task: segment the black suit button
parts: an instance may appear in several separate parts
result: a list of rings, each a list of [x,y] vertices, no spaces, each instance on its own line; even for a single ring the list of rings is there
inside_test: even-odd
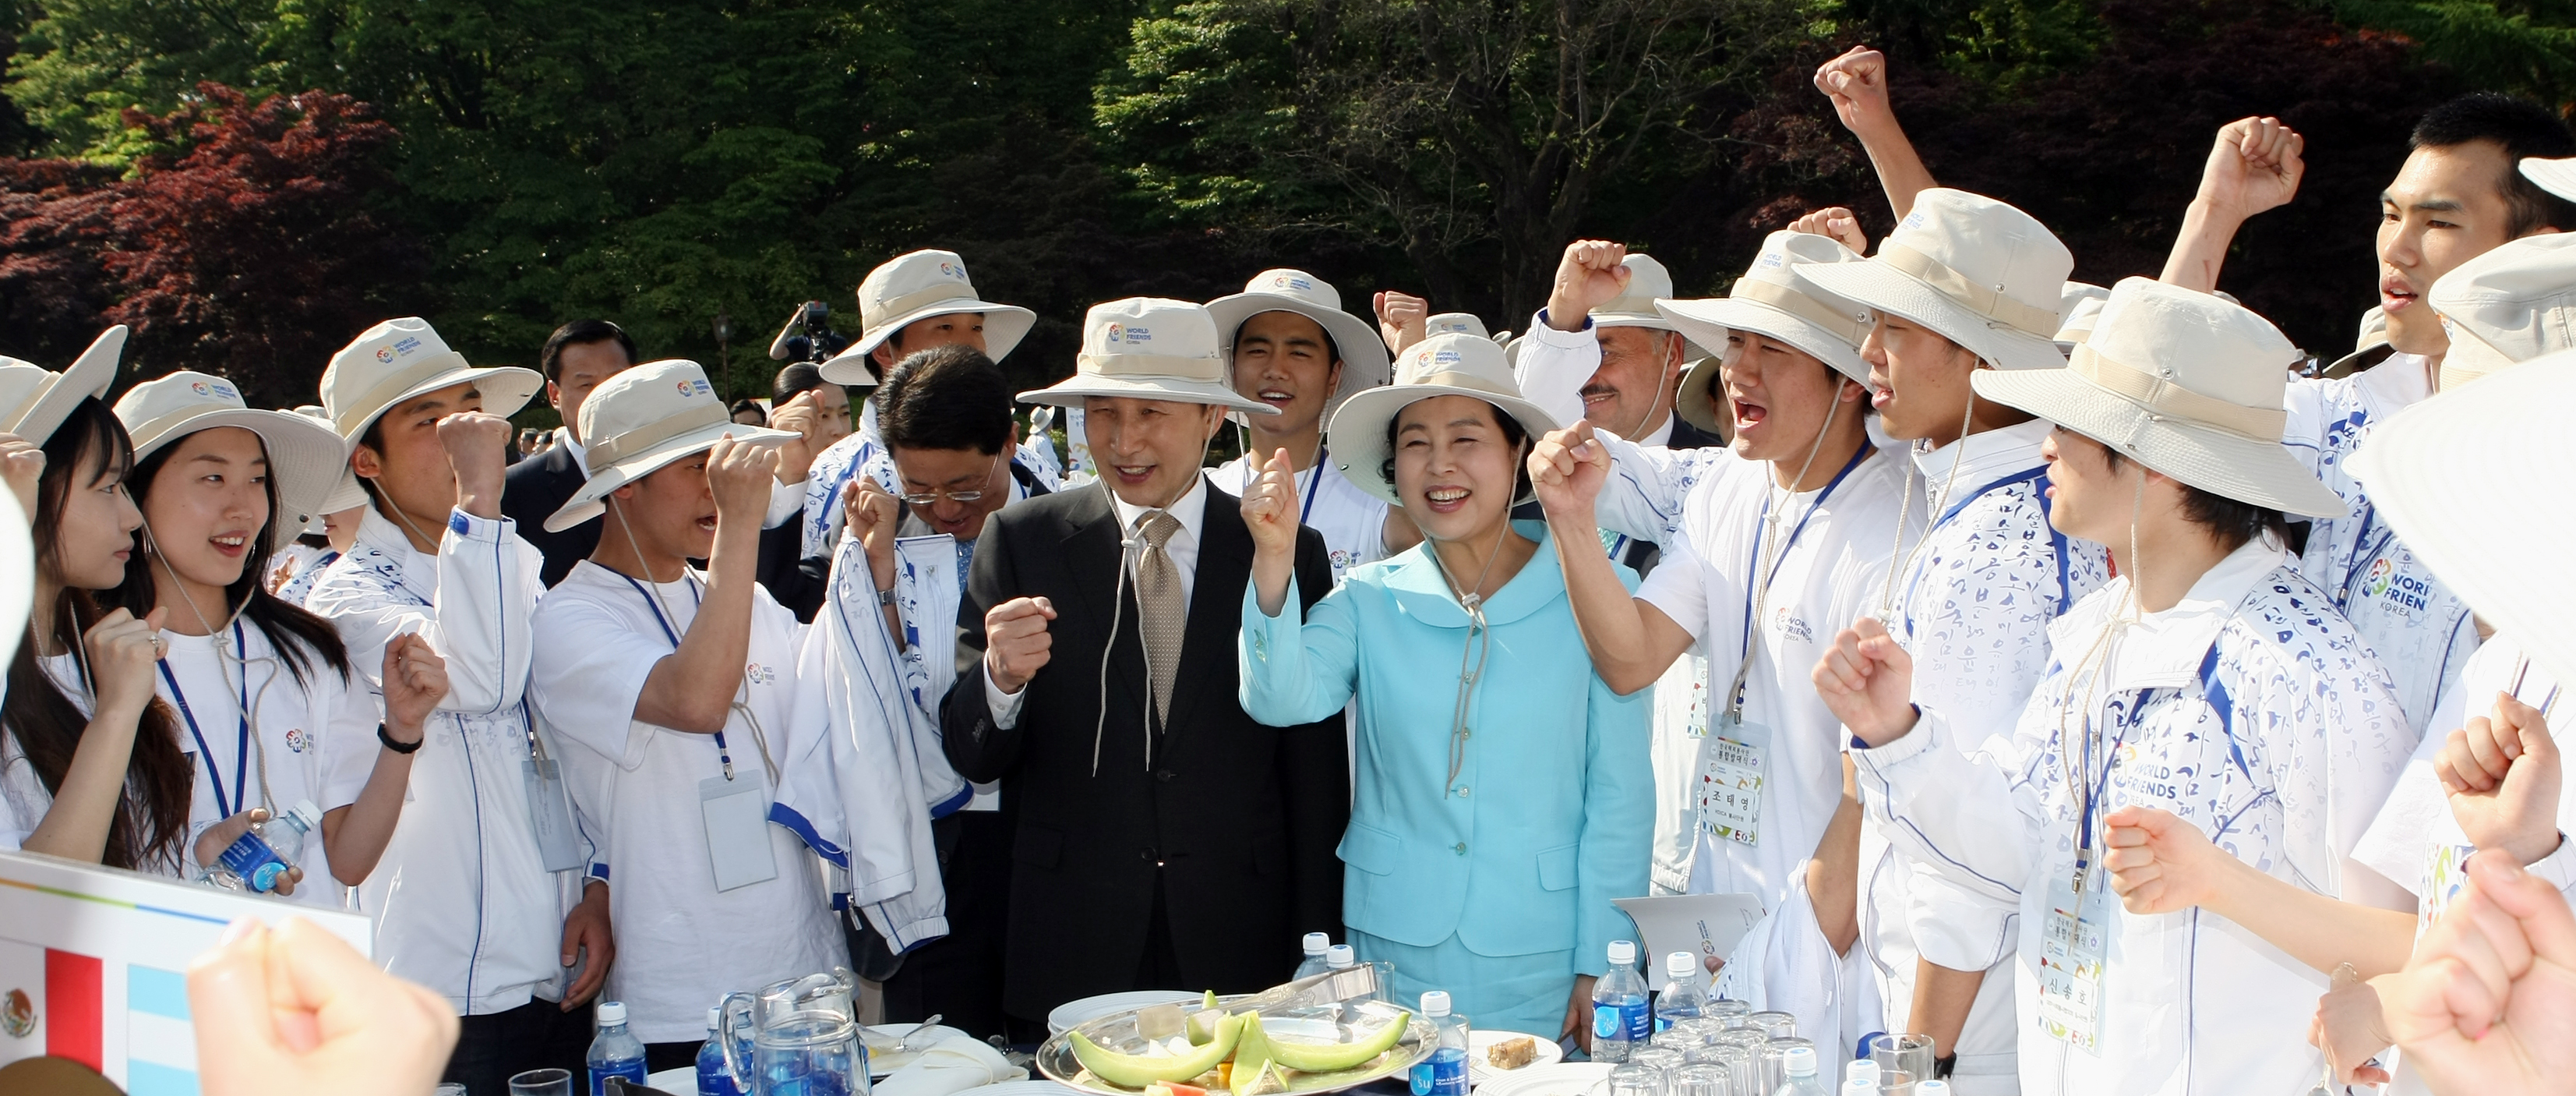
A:
[[[1157,771],[1156,778],[1161,781],[1168,782],[1174,779],[1178,775],[1167,769]]]

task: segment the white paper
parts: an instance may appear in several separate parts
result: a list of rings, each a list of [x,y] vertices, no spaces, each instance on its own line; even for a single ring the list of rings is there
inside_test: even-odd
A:
[[[1651,990],[1659,992],[1667,982],[1662,957],[1681,950],[1700,956],[1705,971],[1707,957],[1726,958],[1738,942],[1765,914],[1757,896],[1747,893],[1615,898],[1614,903],[1631,917],[1640,932],[1648,953],[1640,958]]]

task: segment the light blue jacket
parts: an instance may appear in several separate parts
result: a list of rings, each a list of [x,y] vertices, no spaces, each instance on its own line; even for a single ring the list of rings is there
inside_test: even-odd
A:
[[[1596,676],[1575,627],[1562,577],[1543,522],[1515,522],[1516,529],[1539,542],[1538,553],[1485,606],[1491,646],[1474,687],[1462,766],[1454,784],[1445,786],[1468,618],[1423,547],[1356,568],[1300,622],[1293,586],[1280,617],[1264,616],[1248,583],[1238,651],[1242,708],[1258,722],[1285,727],[1326,718],[1358,695],[1353,806],[1339,855],[1346,865],[1344,919],[1349,928],[1404,944],[1430,948],[1455,935],[1472,953],[1500,957],[1573,949],[1578,973],[1603,973],[1608,942],[1631,937],[1631,923],[1611,899],[1646,894],[1655,796],[1649,759],[1650,690],[1618,697]],[[1621,578],[1633,590],[1636,576],[1622,567]]]

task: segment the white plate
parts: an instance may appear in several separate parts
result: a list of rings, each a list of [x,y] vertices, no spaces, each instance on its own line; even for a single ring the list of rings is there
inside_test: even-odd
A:
[[[1477,1030],[1471,1029],[1469,1056],[1471,1084],[1480,1085],[1495,1078],[1511,1076],[1560,1062],[1564,1053],[1559,1044],[1546,1038],[1519,1032]],[[1535,1045],[1534,1057],[1528,1065],[1515,1070],[1503,1070],[1489,1065],[1488,1051],[1493,1045],[1523,1037],[1530,1038]]]
[[[1101,995],[1069,1002],[1058,1006],[1049,1013],[1048,1022],[1051,1035],[1060,1035],[1074,1027],[1093,1019],[1119,1012],[1140,1009],[1159,1004],[1178,1004],[1199,1002],[1203,997],[1202,993],[1166,990],[1143,990]]]
[[[1475,1096],[1603,1096],[1612,1066],[1606,1062],[1567,1063],[1560,1061],[1549,1065],[1534,1065],[1506,1073],[1496,1073],[1492,1079],[1475,1087]]]
[[[872,1076],[883,1077],[917,1059],[919,1049],[925,1049],[949,1038],[964,1034],[961,1030],[942,1025],[924,1029],[911,1039],[917,1049],[898,1055],[891,1051],[906,1034],[916,1027],[918,1023],[877,1025],[866,1027],[864,1037],[869,1049],[869,1069]]]
[[[671,1069],[648,1075],[645,1083],[650,1087],[679,1096],[693,1096],[698,1091],[696,1070],[694,1066]]]
[[[1031,1079],[997,1083],[961,1092],[956,1096],[1083,1096],[1080,1091],[1055,1081],[1042,1079]]]

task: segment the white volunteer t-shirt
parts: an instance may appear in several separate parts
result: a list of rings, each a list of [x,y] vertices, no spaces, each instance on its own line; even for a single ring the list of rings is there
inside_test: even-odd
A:
[[[539,601],[533,621],[535,655],[530,690],[542,715],[567,744],[562,759],[567,781],[586,818],[602,826],[619,952],[605,994],[626,1004],[633,1033],[646,1043],[703,1040],[705,1011],[724,994],[848,963],[816,859],[785,827],[766,826],[777,875],[771,880],[717,892],[700,807],[700,780],[724,775],[715,736],[676,731],[634,720],[635,707],[650,672],[694,619],[705,584],[694,571],[677,582],[647,585],[585,560]],[[801,630],[791,613],[756,589],[748,663],[724,735],[737,780],[759,783],[772,803],[778,786],[763,761],[763,738],[775,764],[797,719],[822,719],[820,698],[802,695],[796,671]]]
[[[1296,474],[1301,523],[1317,530],[1325,539],[1336,584],[1350,567],[1385,557],[1384,529],[1391,505],[1354,485],[1327,459],[1321,459],[1312,467]],[[1219,489],[1239,498],[1259,474],[1260,468],[1248,454],[1208,471],[1208,481]]]

